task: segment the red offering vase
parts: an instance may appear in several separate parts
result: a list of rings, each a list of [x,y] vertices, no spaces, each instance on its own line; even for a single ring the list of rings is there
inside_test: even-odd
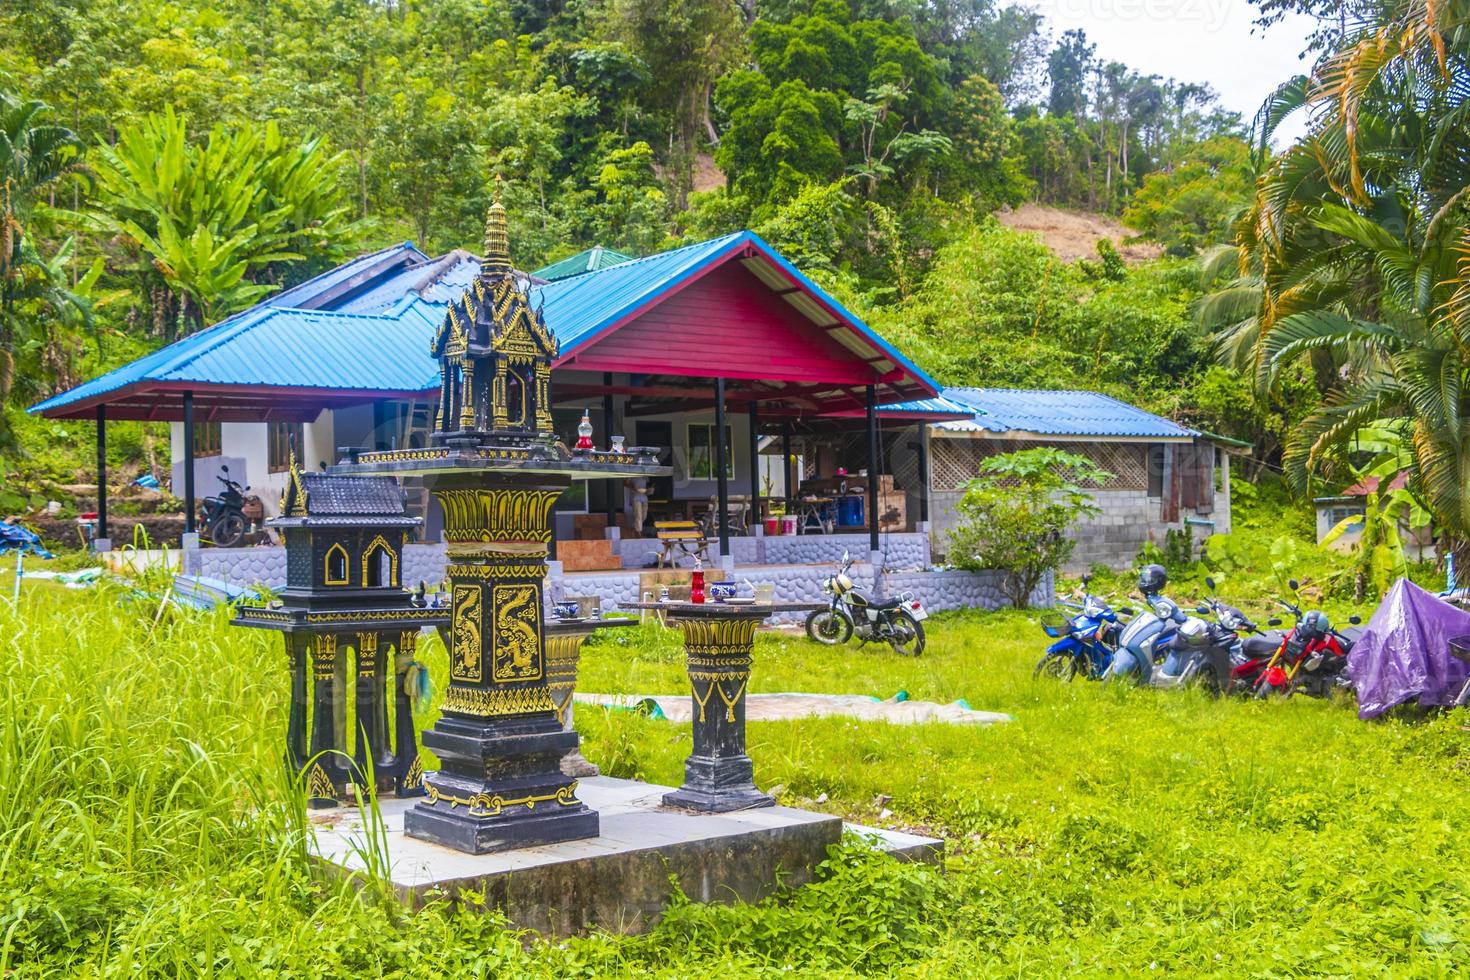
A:
[[[700,604],[706,602],[705,591],[704,573],[702,569],[696,568],[691,574],[691,587],[690,602]]]

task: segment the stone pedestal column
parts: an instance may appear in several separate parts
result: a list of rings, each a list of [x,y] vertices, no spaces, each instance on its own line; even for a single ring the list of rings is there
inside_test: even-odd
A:
[[[570,631],[565,630],[549,633],[546,640],[546,653],[549,688],[554,707],[565,731],[574,733],[573,700],[582,645],[591,630]],[[579,778],[597,776],[600,770],[583,756],[578,745],[565,754],[560,761],[560,769],[566,775]]]
[[[450,471],[426,478],[444,513],[451,615],[447,633],[450,673],[441,719],[422,739],[441,761],[441,770],[424,775],[425,798],[405,814],[405,834],[476,854],[598,836],[598,816],[575,796],[575,780],[561,772],[560,759],[578,745],[577,735],[563,728],[550,695],[543,631],[543,590],[552,505],[571,480],[552,475],[511,475]]]
[[[710,812],[722,812],[774,805],[774,800],[754,787],[752,761],[746,753],[745,696],[751,670],[755,626],[770,613],[768,608],[710,603],[703,604],[681,603],[667,607],[683,632],[693,700],[693,751],[687,760],[684,786],[662,798],[665,805]]]

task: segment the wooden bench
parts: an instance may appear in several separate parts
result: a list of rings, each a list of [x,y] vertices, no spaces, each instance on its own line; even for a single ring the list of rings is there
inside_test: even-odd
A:
[[[705,563],[709,561],[708,550],[708,538],[697,523],[692,521],[657,521],[654,525],[656,537],[661,547],[657,555],[658,568],[663,568],[666,564],[675,565],[679,557],[694,557]]]

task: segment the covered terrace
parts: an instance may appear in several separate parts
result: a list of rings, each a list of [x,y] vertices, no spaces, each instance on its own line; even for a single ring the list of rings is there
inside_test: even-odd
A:
[[[754,234],[748,230],[643,258],[603,265],[553,282],[531,273],[532,292],[561,348],[551,376],[557,434],[570,444],[584,411],[594,422],[599,445],[620,433],[630,444],[666,447],[676,475],[650,490],[650,518],[688,514],[702,503],[713,510],[711,529],[721,556],[733,556],[732,496],[757,519],[775,497],[791,513],[800,507],[795,457],[810,478],[826,467],[891,476],[900,456],[919,468],[905,485],[918,498],[900,531],[918,530],[925,512],[924,423],[972,414],[933,400],[938,388],[921,370]],[[226,427],[223,457],[244,461],[245,477],[264,497],[276,486],[270,453],[287,442],[309,468],[336,461],[342,449],[411,446],[427,438],[438,376],[429,348],[434,331],[476,270],[476,257],[457,251],[435,259],[406,244],[359,258],[220,323],[33,407],[41,416],[96,421],[100,494],[97,536],[107,538],[105,447],[106,422],[117,419],[173,422],[177,492],[185,502],[186,532],[194,532],[200,446],[218,451],[220,435],[200,442],[201,429]],[[576,488],[557,536],[570,540],[596,521],[627,530],[630,495],[620,483]],[[869,552],[880,550],[880,479],[861,479],[863,520],[846,526],[866,533]],[[433,508],[427,508],[427,538],[435,536]],[[260,450],[228,448],[235,436]],[[824,460],[823,439],[833,447]]]

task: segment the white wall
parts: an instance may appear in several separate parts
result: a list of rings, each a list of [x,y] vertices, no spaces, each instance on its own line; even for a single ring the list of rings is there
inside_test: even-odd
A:
[[[287,472],[269,473],[267,424],[254,422],[221,422],[221,454],[195,458],[195,493],[198,500],[219,492],[222,487],[218,480],[221,465],[229,465],[231,478],[250,486],[250,493],[260,497],[267,517],[278,516],[280,500],[287,478]],[[316,421],[303,425],[302,467],[315,470],[322,461],[330,465],[335,462],[332,412],[323,410]],[[183,496],[184,427],[182,422],[170,423],[171,457],[174,461],[171,474],[171,492],[178,497]]]

